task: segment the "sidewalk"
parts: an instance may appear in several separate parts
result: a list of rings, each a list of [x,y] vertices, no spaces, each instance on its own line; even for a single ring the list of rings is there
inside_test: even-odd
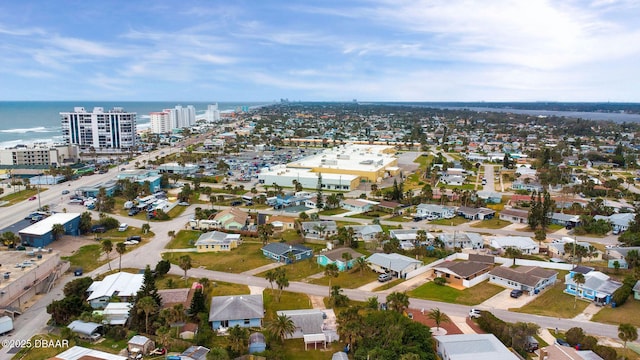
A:
[[[285,264],[279,262],[275,262],[270,264],[269,264],[253,269],[240,273],[246,275],[251,275],[251,276],[277,268]]]

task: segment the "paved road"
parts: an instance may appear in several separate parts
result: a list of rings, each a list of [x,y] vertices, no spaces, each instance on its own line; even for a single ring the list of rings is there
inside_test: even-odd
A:
[[[483,190],[492,192],[495,191],[495,183],[494,166],[492,165],[488,165],[488,163],[485,167],[484,176],[486,180],[486,185],[484,185]]]

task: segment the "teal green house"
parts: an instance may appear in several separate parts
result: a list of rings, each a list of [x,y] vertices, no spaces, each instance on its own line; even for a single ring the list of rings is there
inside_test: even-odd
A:
[[[357,258],[364,257],[364,255],[358,252],[351,248],[339,248],[324,252],[323,252],[317,256],[317,263],[322,266],[325,266],[329,264],[334,264],[338,267],[339,271],[343,271],[348,270],[354,267]],[[345,258],[343,254],[350,254]]]

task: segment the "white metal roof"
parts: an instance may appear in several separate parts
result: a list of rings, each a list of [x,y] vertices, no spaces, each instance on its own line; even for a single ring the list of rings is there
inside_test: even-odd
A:
[[[80,216],[80,213],[55,213],[48,217],[36,223],[35,223],[20,231],[19,230],[19,234],[23,234],[36,235],[40,236],[45,234],[51,231],[54,224],[65,224]]]
[[[106,276],[102,281],[94,281],[90,286],[87,291],[91,293],[87,300],[89,301],[103,297],[111,297],[117,291],[119,296],[133,296],[141,289],[143,282],[144,274],[133,274],[125,272],[120,272]]]
[[[82,358],[86,358],[106,360],[127,360],[127,358],[122,356],[117,355],[105,352],[82,347],[80,346],[73,346],[73,347],[55,356],[54,359],[65,360],[77,360]]]

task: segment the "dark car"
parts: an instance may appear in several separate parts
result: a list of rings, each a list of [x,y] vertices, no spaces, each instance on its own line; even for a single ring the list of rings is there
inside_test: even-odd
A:
[[[570,347],[571,345],[566,341],[560,338],[556,338],[555,342],[557,342],[555,343],[561,346],[565,346]]]
[[[65,195],[70,193],[70,191],[68,190],[63,190],[62,193],[62,195]]]
[[[82,276],[83,274],[83,270],[82,268],[78,268],[74,270],[74,276]]]
[[[518,298],[523,295],[523,292],[524,291],[515,289],[511,291],[510,296],[513,298]]]
[[[139,213],[139,209],[135,208],[133,208],[129,210],[128,215],[131,216],[137,215]]]
[[[139,241],[137,242],[141,241],[141,236],[129,236],[127,239],[127,241],[133,240],[135,241]]]
[[[91,227],[91,232],[96,233],[104,233],[106,232],[106,228],[104,226],[100,225],[95,225]]]

